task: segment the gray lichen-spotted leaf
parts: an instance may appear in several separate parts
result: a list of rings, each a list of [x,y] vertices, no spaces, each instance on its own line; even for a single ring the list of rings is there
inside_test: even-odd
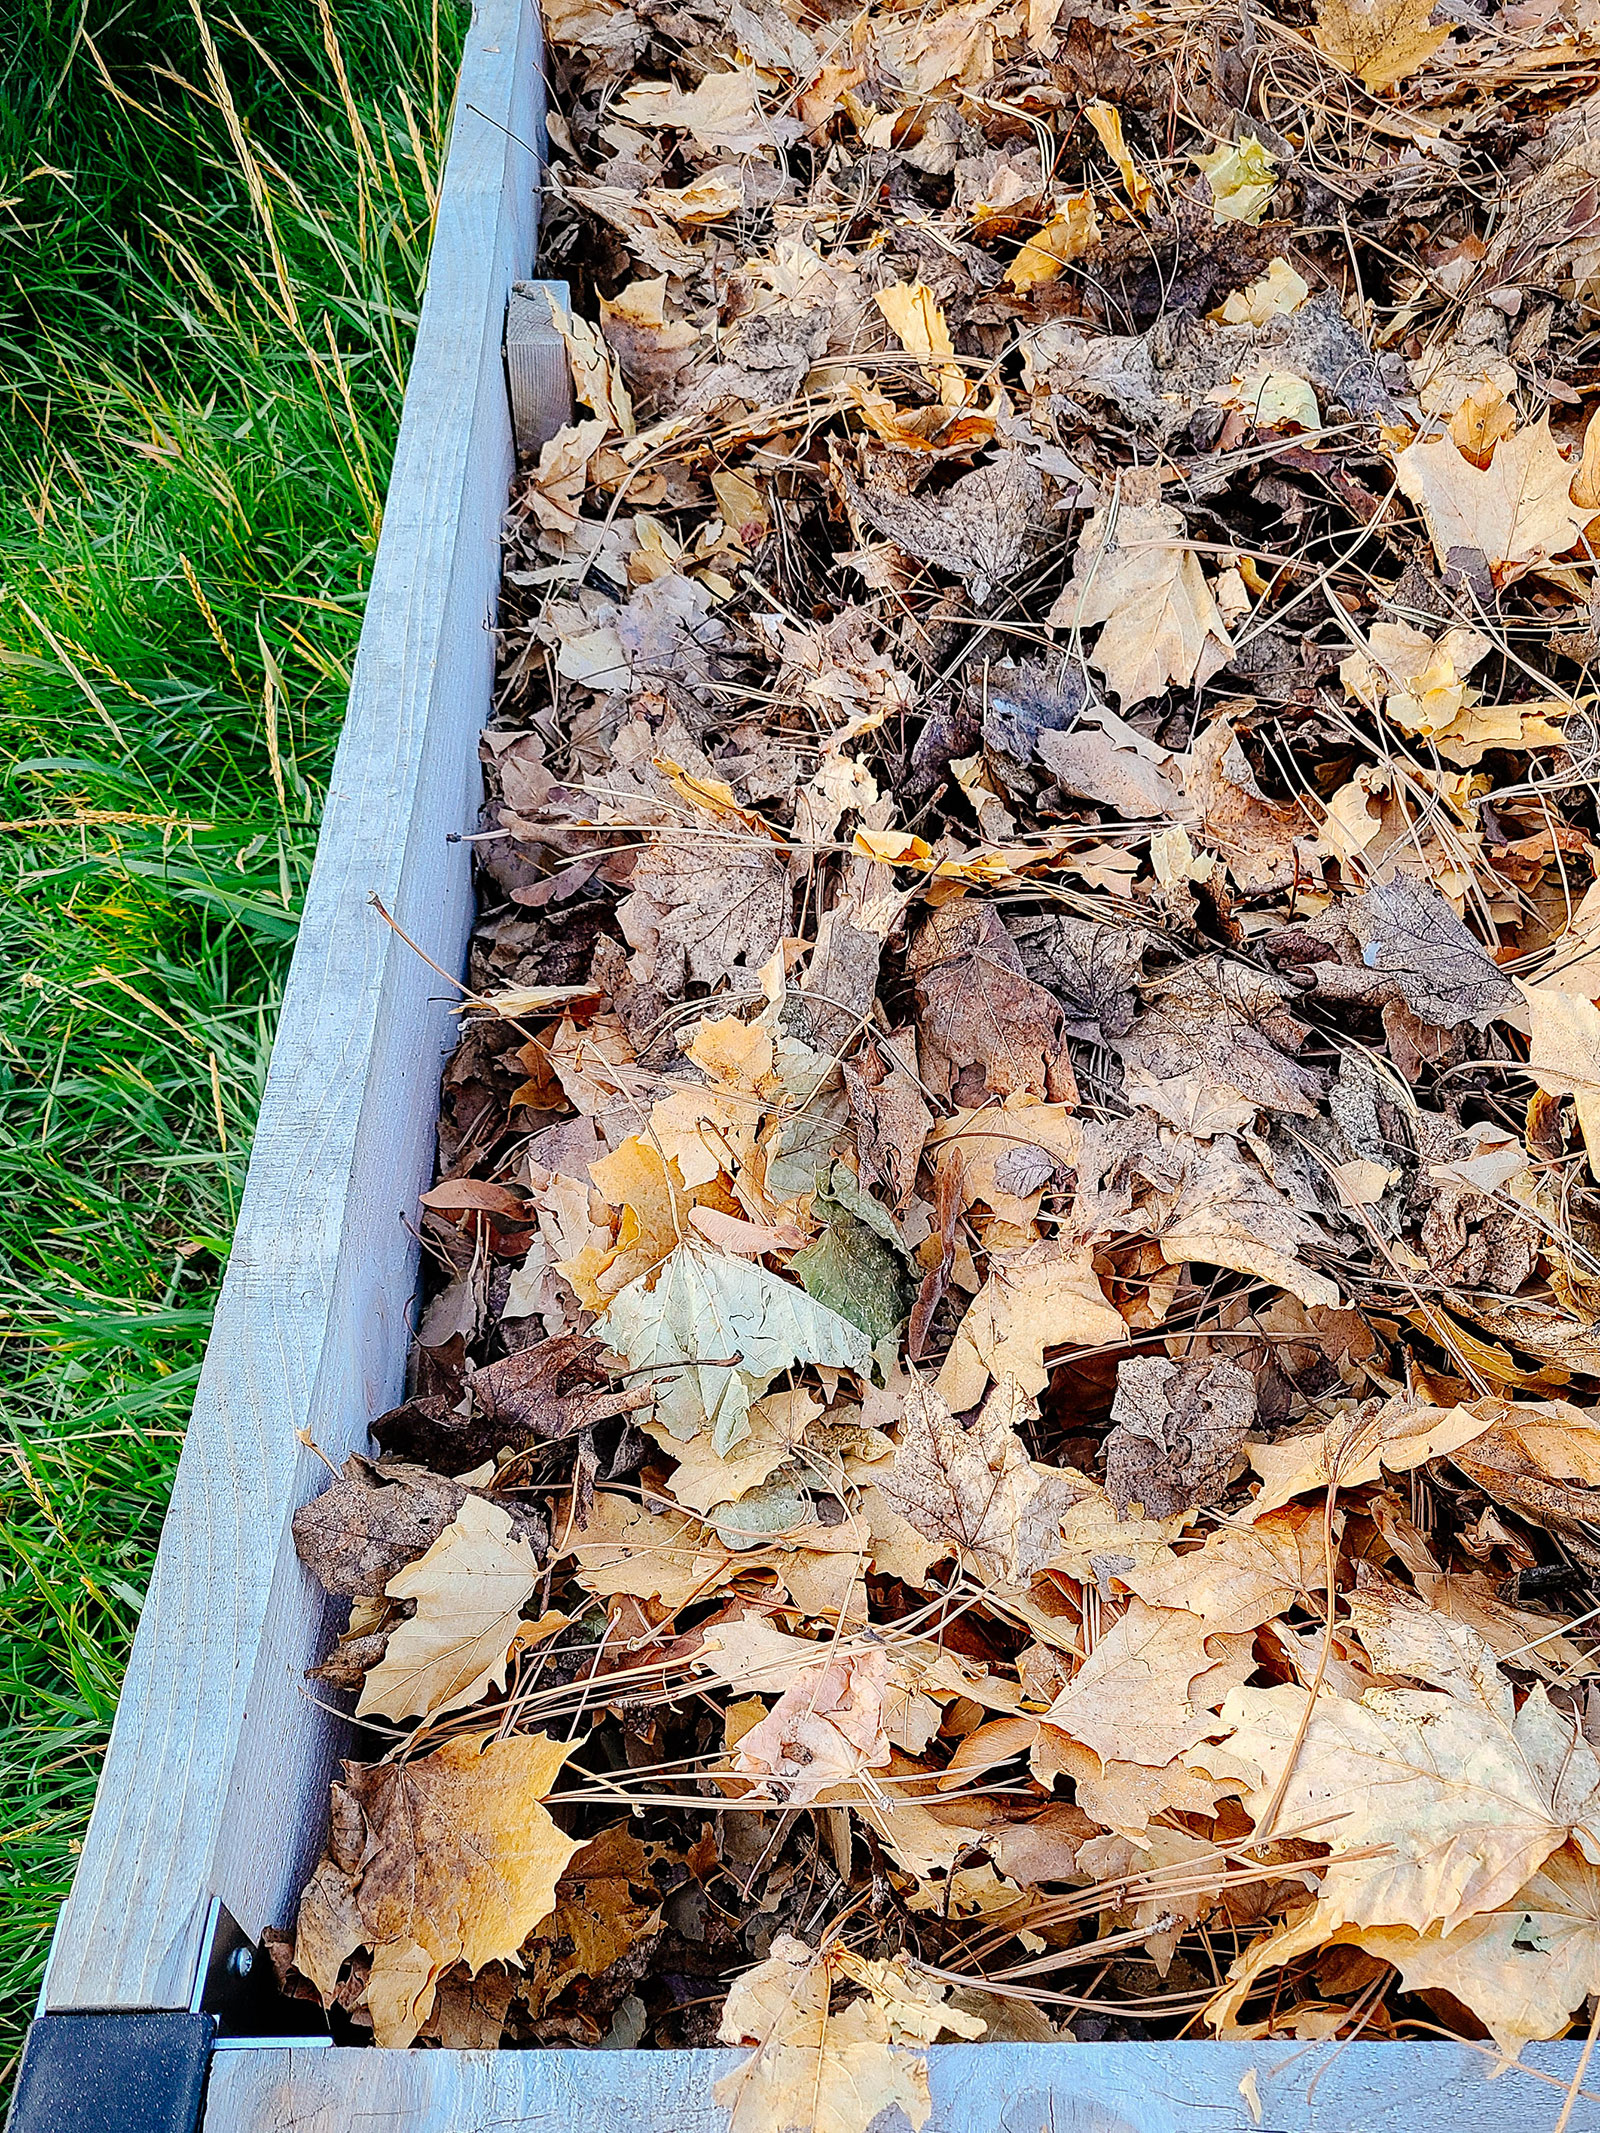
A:
[[[1113,1427],[1105,1441],[1106,1486],[1121,1519],[1137,1504],[1145,1518],[1159,1518],[1221,1500],[1236,1456],[1254,1422],[1257,1406],[1255,1383],[1249,1372],[1226,1360],[1197,1356],[1180,1361],[1141,1355],[1120,1363],[1112,1409]]]
[[[714,1450],[724,1455],[748,1433],[748,1407],[781,1372],[801,1364],[822,1364],[869,1377],[872,1365],[871,1344],[859,1326],[756,1263],[679,1246],[660,1271],[652,1291],[645,1276],[621,1290],[593,1331],[625,1356],[635,1371],[660,1371],[657,1417],[676,1437],[687,1441],[709,1428]]]
[[[1136,991],[1148,937],[1141,928],[1124,929],[1058,914],[1012,928],[1028,978],[1053,993],[1063,1009],[1065,1033],[1081,1041],[1099,1043],[1126,1036],[1133,1026]]]
[[[717,1506],[707,1516],[707,1522],[727,1548],[738,1551],[754,1548],[778,1534],[813,1523],[814,1505],[793,1467],[781,1471],[737,1500]]]
[[[880,477],[863,487],[842,467],[840,471],[847,498],[857,516],[908,554],[966,580],[975,599],[983,600],[1020,561],[1042,516],[1042,477],[1019,450],[1007,450],[962,476],[943,492],[909,494]],[[885,473],[894,463],[885,456],[872,464]]]
[[[1369,969],[1392,975],[1408,1007],[1422,1020],[1447,1030],[1468,1022],[1482,1029],[1516,999],[1512,981],[1494,964],[1439,891],[1401,873],[1391,881],[1374,887],[1347,907],[1344,914]]]

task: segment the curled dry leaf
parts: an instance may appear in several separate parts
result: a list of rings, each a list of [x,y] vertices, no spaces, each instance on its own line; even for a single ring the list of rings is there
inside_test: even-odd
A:
[[[431,2008],[438,1977],[458,1961],[474,1973],[489,1962],[514,1960],[526,1936],[554,1909],[557,1880],[579,1844],[559,1831],[542,1803],[572,1748],[534,1734],[505,1738],[467,1733],[413,1762],[364,1768],[350,1763],[333,1787],[333,1820],[328,1852],[302,1897],[295,1944],[295,1965],[331,2000],[342,1965],[362,1946],[373,1952],[365,1999],[379,2045],[410,2044]]]

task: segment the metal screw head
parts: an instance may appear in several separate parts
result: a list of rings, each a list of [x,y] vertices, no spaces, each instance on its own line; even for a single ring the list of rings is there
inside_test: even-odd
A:
[[[233,1951],[228,1958],[226,1968],[231,1975],[242,1980],[250,1976],[254,1966],[254,1952],[249,1946],[240,1946]]]

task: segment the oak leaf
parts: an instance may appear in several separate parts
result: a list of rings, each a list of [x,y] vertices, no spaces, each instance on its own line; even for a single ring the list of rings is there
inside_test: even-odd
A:
[[[515,1538],[507,1510],[483,1497],[472,1496],[422,1558],[388,1581],[388,1598],[416,1602],[416,1613],[392,1630],[383,1660],[368,1674],[357,1708],[358,1717],[374,1712],[394,1720],[435,1714],[472,1705],[490,1688],[503,1688],[507,1661],[523,1608],[537,1585],[541,1565],[526,1541]]]
[[[492,1961],[513,1961],[527,1936],[555,1907],[557,1881],[581,1843],[562,1834],[542,1804],[574,1744],[526,1734],[497,1740],[490,1731],[460,1736],[425,1757],[370,1767],[348,1762],[332,1788],[332,1829],[328,1852],[302,1897],[296,1933],[295,1964],[331,2003],[343,1963],[361,1945],[373,1950],[366,2000],[380,2047],[410,2045],[432,2007],[438,1978],[457,1962],[476,1972]]]

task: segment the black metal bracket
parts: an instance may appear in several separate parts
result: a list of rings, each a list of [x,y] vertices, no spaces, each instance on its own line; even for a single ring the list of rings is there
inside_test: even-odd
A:
[[[216,2020],[208,2013],[144,2012],[50,2013],[37,2017],[29,2027],[7,2123],[7,2133],[194,2133],[200,2125]]]

